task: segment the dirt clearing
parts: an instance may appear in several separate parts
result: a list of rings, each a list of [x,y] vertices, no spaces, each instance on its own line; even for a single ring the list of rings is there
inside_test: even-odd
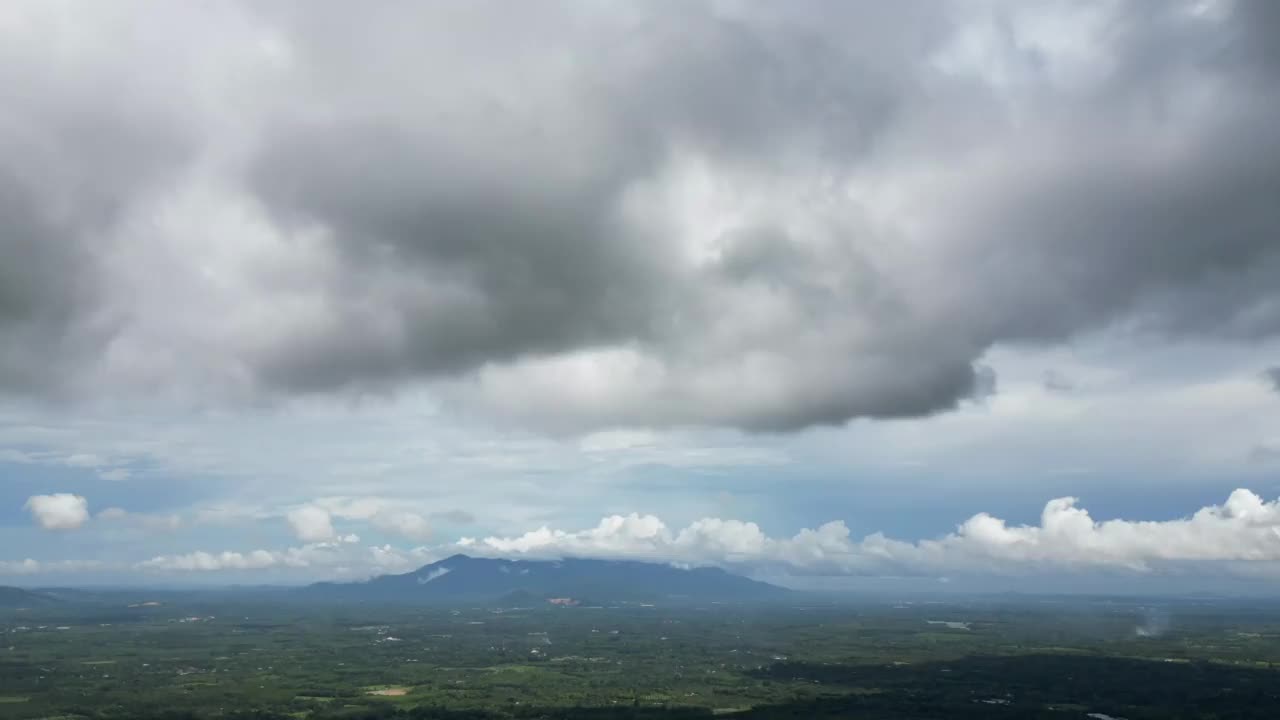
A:
[[[366,694],[378,696],[387,696],[396,697],[408,695],[409,688],[397,687],[387,688],[366,691]]]

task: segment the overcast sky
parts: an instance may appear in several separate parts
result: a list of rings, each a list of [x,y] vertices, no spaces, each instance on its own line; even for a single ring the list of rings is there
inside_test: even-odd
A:
[[[920,581],[1181,589],[1270,588],[1280,571],[1280,2],[1145,2],[484,2],[18,2],[0,3],[0,584],[289,582],[403,571],[450,554],[631,557],[723,567],[803,585]]]

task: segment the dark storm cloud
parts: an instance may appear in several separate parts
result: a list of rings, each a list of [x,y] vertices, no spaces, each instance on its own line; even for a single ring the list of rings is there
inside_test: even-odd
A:
[[[454,8],[456,25],[406,36],[348,32],[349,9],[332,4],[277,18],[297,40],[301,66],[312,68],[324,103],[338,106],[319,124],[308,116],[287,119],[272,129],[255,166],[254,187],[274,212],[299,223],[316,223],[331,231],[344,262],[359,271],[340,279],[335,294],[350,299],[338,312],[360,314],[370,305],[394,328],[394,342],[364,342],[355,316],[266,360],[265,371],[272,384],[319,389],[354,381],[454,372],[529,355],[619,343],[652,343],[687,330],[671,327],[697,298],[697,281],[681,265],[679,242],[658,223],[625,215],[626,199],[686,146],[732,163],[784,163],[787,143],[804,143],[840,158],[860,153],[891,113],[894,92],[887,68],[869,67],[842,77],[843,61],[829,45],[716,17],[699,5],[673,4],[629,18],[483,4]],[[330,70],[333,58],[380,55],[420,72],[387,79],[381,63]],[[375,29],[422,24],[420,7],[394,3],[379,9]],[[407,274],[415,281],[386,295],[387,275]],[[545,59],[552,47],[566,57],[551,64]],[[460,30],[471,35],[463,43],[447,37]]]
[[[13,390],[45,385],[89,362],[59,349],[66,342],[99,348],[112,339],[143,357],[173,356],[172,327],[218,338],[200,358],[261,391],[287,393],[389,388],[424,379],[450,404],[542,427],[708,424],[772,430],[937,412],[994,390],[994,376],[975,364],[997,343],[1051,343],[1118,322],[1158,335],[1260,338],[1280,332],[1280,101],[1274,4],[1135,6],[1010,4],[991,11],[933,3],[549,4],[391,2],[356,10],[342,3],[252,4],[235,16],[184,21],[178,10],[144,36],[161,48],[212,35],[180,77],[248,55],[264,61],[219,75],[198,103],[123,84],[125,102],[111,101],[86,64],[84,87],[30,82],[58,58],[31,44],[4,64],[34,90],[17,94],[6,127],[42,136],[49,158],[0,161],[0,197],[15,229],[0,245],[28,273],[0,272],[0,330],[19,350],[0,355],[0,381]],[[94,238],[129,245],[116,226],[157,180],[189,172],[174,188],[217,187],[237,214],[256,207],[273,236],[267,271],[251,251],[188,243],[169,255],[206,293],[172,276],[147,280],[195,318],[152,303],[129,305],[118,334],[89,332],[96,306],[130,292]],[[196,136],[205,163],[188,167],[184,153],[158,151],[165,135]],[[125,48],[140,79],[160,72],[140,49]],[[72,116],[91,134],[61,129]],[[80,30],[103,32],[90,16]]]
[[[1076,384],[1072,379],[1057,371],[1051,369],[1045,371],[1042,376],[1042,386],[1050,392],[1069,393],[1076,391]]]
[[[1264,373],[1264,376],[1269,382],[1276,392],[1280,393],[1280,366],[1267,369]]]
[[[459,525],[473,524],[478,520],[472,513],[462,510],[451,510],[431,514],[431,519],[438,522]]]
[[[71,28],[50,18],[32,28],[44,34],[27,34],[17,25],[0,45],[0,388],[21,392],[62,392],[85,363],[95,360],[122,320],[103,310],[102,295],[120,290],[105,286],[97,265],[112,241],[111,234],[126,212],[173,169],[184,152],[183,129],[174,123],[165,101],[159,104],[139,87],[145,83],[114,62],[105,38],[76,42]]]
[[[1273,444],[1260,444],[1254,446],[1250,451],[1248,458],[1250,462],[1262,464],[1266,464],[1273,463],[1280,460],[1280,447]]]

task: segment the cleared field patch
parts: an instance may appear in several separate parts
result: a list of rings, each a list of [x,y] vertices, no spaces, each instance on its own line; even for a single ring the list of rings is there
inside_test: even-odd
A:
[[[388,687],[384,688],[372,689],[366,691],[367,695],[390,697],[401,697],[406,695],[410,692],[410,688],[400,687]]]

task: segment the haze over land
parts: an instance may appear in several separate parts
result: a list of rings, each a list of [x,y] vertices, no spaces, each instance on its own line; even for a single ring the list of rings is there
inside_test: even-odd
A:
[[[404,572],[454,554],[533,559],[588,557],[716,566],[805,588],[904,582],[938,586],[1267,592],[1280,572],[1280,4],[1264,0],[1183,2],[383,3],[278,2],[69,4],[18,0],[0,6],[0,585],[296,583]]]

